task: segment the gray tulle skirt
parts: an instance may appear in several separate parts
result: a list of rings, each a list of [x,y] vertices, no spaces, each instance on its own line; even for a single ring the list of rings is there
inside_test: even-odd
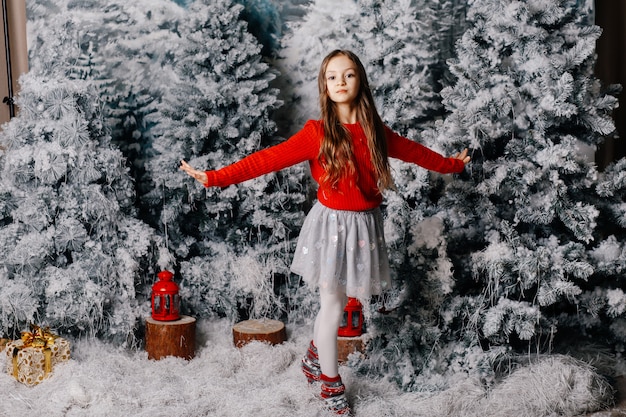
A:
[[[302,276],[304,281],[323,290],[331,292],[344,291],[348,297],[354,297],[366,302],[373,295],[378,295],[390,287],[390,279],[388,255],[384,235],[382,215],[378,208],[363,212],[328,209],[317,201],[307,216],[301,230],[291,268],[292,272]]]

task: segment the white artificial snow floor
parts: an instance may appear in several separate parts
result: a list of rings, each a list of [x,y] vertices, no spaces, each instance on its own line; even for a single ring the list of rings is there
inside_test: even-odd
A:
[[[5,372],[6,360],[4,353],[0,358],[0,417],[20,416],[55,417],[60,416],[197,417],[201,416],[238,417],[325,416],[316,397],[317,391],[309,388],[300,370],[300,359],[307,346],[312,330],[308,327],[288,328],[288,342],[273,347],[255,341],[238,350],[232,343],[231,324],[226,321],[199,321],[197,325],[197,342],[196,357],[189,361],[172,356],[158,361],[148,359],[146,352],[120,349],[96,340],[72,342],[72,358],[69,362],[56,366],[50,378],[33,388],[22,385]],[[478,383],[459,374],[458,380],[450,381],[451,389],[438,393],[404,393],[391,383],[359,376],[346,366],[340,368],[355,415],[361,417],[408,416],[509,417],[573,416],[592,410],[588,406],[599,402],[597,397],[607,398],[588,389],[596,380],[588,375],[586,368],[567,369],[564,374],[549,367],[555,364],[548,364],[542,369],[531,369],[515,381],[515,374],[488,392]]]

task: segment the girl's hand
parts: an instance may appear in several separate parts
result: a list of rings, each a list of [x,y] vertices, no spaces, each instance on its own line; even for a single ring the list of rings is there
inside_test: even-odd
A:
[[[465,164],[469,163],[471,159],[469,155],[468,157],[468,150],[466,147],[462,152],[458,153],[452,157],[455,159],[458,159],[463,161],[464,165]]]
[[[207,183],[208,179],[207,175],[205,171],[198,170],[189,165],[186,161],[182,160],[181,159],[181,164],[180,169],[198,181],[203,185]]]

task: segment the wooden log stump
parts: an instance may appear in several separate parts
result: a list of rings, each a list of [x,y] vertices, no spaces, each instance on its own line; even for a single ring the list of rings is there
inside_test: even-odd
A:
[[[152,318],[147,318],[146,323],[146,339],[145,348],[148,353],[148,358],[158,360],[167,356],[174,356],[183,358],[189,360],[195,356],[195,330],[196,318],[182,315],[179,320],[169,321],[159,321]]]
[[[354,337],[343,337],[339,336],[337,341],[338,353],[338,363],[346,363],[350,354],[357,352],[364,356],[367,340],[366,336],[364,333],[363,335]]]
[[[274,345],[282,343],[286,340],[286,332],[285,325],[281,321],[269,319],[252,319],[239,322],[233,326],[233,339],[235,346],[239,348],[252,341],[260,341]]]

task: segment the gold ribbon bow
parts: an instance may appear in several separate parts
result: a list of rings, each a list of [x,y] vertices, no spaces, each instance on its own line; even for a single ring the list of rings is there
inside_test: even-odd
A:
[[[42,328],[33,324],[30,324],[31,331],[23,331],[21,334],[21,339],[23,342],[23,348],[30,347],[37,347],[48,348],[55,344],[53,343],[57,337],[51,333],[49,327]]]

